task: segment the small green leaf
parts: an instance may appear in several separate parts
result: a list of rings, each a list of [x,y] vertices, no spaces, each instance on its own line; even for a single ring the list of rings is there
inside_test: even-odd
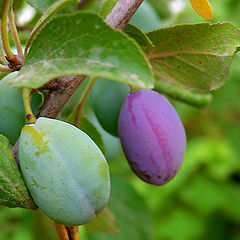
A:
[[[45,26],[35,39],[27,56],[19,75],[12,84],[14,87],[27,87],[36,88],[40,87],[49,81],[57,77],[67,75],[79,75],[77,74],[90,75],[93,77],[103,77],[112,80],[134,85],[141,88],[153,88],[153,80],[150,65],[142,51],[135,41],[119,30],[114,30],[109,26],[97,15],[90,13],[76,13],[72,14],[62,15],[55,18]]]
[[[232,24],[228,23],[214,24],[203,23],[199,24],[179,25],[173,27],[156,30],[147,34],[150,39],[156,47],[155,47],[148,53],[148,57],[153,67],[154,73],[158,81],[166,81],[184,87],[193,89],[214,90],[222,86],[227,80],[231,63],[237,47],[240,47],[240,30]]]
[[[144,32],[137,27],[131,24],[128,24],[124,31],[126,33],[132,38],[136,40],[136,41],[144,50],[147,49],[152,49],[154,46],[150,39],[147,36]]]
[[[109,234],[116,234],[120,232],[120,230],[118,222],[116,217],[111,211],[106,208],[98,215],[98,216],[89,223],[85,225],[84,226],[87,232],[91,233],[92,232],[101,232]]]
[[[116,217],[119,224],[120,230],[119,232],[111,235],[104,232],[92,233],[87,234],[89,240],[137,240],[148,240],[152,239],[152,235],[153,227],[151,220],[151,215],[149,210],[145,203],[133,187],[129,184],[127,180],[112,175],[111,178],[112,185],[111,190],[111,195],[109,203],[107,207]]]
[[[17,207],[31,209],[36,209],[36,206],[33,201],[22,178],[20,173],[14,160],[12,154],[8,140],[2,135],[0,135],[0,207],[8,207],[12,208]]]
[[[81,114],[80,118],[79,127],[79,128],[87,134],[98,146],[104,154],[105,156],[106,154],[105,147],[103,142],[101,134],[100,134],[96,128],[84,114]]]

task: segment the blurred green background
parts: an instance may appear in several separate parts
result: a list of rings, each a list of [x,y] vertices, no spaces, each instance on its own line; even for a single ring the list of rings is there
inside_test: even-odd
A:
[[[213,102],[203,109],[199,109],[171,99],[184,123],[188,139],[186,155],[181,169],[176,177],[167,185],[160,187],[152,186],[141,181],[131,172],[122,153],[119,141],[105,132],[93,117],[92,118],[102,135],[106,146],[112,179],[112,193],[108,208],[111,214],[104,214],[86,227],[80,227],[80,239],[85,240],[189,240],[240,240],[240,97],[240,57],[238,53],[234,58],[228,82],[219,90],[213,92]],[[15,209],[0,208],[0,240],[7,240],[58,239],[51,221],[38,211]],[[158,28],[170,26],[181,23],[190,23],[205,22],[205,20],[197,15],[191,7],[188,0],[149,0],[138,12],[131,22],[146,31]],[[213,22],[231,21],[240,27],[240,0],[210,0],[214,14]],[[28,32],[22,32],[23,40]]]

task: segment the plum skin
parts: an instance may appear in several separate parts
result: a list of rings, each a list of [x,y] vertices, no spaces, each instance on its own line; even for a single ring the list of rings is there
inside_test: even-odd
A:
[[[11,144],[15,144],[21,132],[22,127],[26,124],[26,118],[22,98],[22,88],[14,88],[9,85],[7,81],[14,81],[18,74],[18,72],[13,72],[4,77],[0,82],[0,133],[7,137]],[[41,104],[41,96],[35,93],[32,98],[32,103],[31,105],[34,113],[39,105]]]
[[[152,90],[147,90],[143,89],[131,94],[127,95],[121,109],[118,124],[118,129],[119,135],[124,152],[132,170],[136,173],[136,175],[146,182],[155,185],[163,185],[170,181],[176,174],[180,168],[184,157],[186,145],[186,134],[182,123],[176,111],[169,101],[159,93]]]
[[[44,213],[53,220],[62,224],[72,226],[84,224],[90,221],[100,213],[108,202],[110,191],[110,179],[108,166],[105,157],[97,146],[89,136],[79,129],[65,122],[58,120],[40,117],[35,124],[25,125],[21,132],[19,144],[19,151],[20,165],[25,182],[35,202]]]

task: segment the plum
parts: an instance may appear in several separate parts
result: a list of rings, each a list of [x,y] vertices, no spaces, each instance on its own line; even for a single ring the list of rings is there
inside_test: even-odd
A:
[[[118,136],[118,120],[120,109],[125,97],[130,90],[128,85],[118,82],[113,81],[106,79],[101,78],[97,80],[90,94],[90,103],[95,113],[97,118],[103,129],[114,136]]]
[[[18,72],[14,72],[9,74],[0,81],[0,133],[6,136],[9,140],[11,144],[15,143],[19,136],[22,128],[26,124],[26,119],[22,99],[22,89],[18,88],[12,88],[8,83],[8,81],[13,80],[17,76]],[[32,98],[32,104],[33,112],[39,106],[41,102],[41,98],[39,94],[34,94]]]
[[[69,124],[59,120],[44,118],[39,118],[35,124],[31,124],[24,126],[20,135],[19,150],[20,166],[27,186],[34,200],[41,210],[48,216],[55,221],[62,224],[71,226],[84,224],[92,220],[99,213],[103,210],[109,198],[110,189],[109,170],[105,157],[97,146],[89,136],[79,129]]]
[[[183,160],[186,146],[186,137],[183,125],[177,113],[174,108],[167,99],[160,94],[152,90],[146,90],[142,89],[134,93],[127,95],[121,109],[118,123],[119,135],[124,152],[129,163],[136,175],[146,182],[156,185],[162,185],[168,182],[175,176],[179,169]]]

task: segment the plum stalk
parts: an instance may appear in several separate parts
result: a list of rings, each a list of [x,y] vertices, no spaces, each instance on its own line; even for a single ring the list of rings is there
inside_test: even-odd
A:
[[[29,88],[25,88],[27,87],[23,88],[23,101],[25,113],[27,121],[27,124],[34,124],[36,121],[36,119],[32,111],[31,106],[31,91],[33,91]]]
[[[5,52],[8,59],[13,59],[15,55],[13,53],[11,50],[9,42],[7,26],[8,13],[10,5],[11,0],[5,0],[3,6],[2,16],[1,21],[1,32],[3,47]]]
[[[89,94],[95,83],[98,78],[99,77],[94,77],[92,78],[91,78],[87,86],[84,91],[78,104],[77,105],[75,119],[75,126],[78,126],[79,124],[80,119],[80,115],[82,111],[82,109],[89,95]]]
[[[17,49],[18,55],[23,58],[24,54],[23,53],[21,44],[18,34],[15,22],[15,20],[12,5],[11,8],[9,18],[9,24],[12,35],[15,45]]]

